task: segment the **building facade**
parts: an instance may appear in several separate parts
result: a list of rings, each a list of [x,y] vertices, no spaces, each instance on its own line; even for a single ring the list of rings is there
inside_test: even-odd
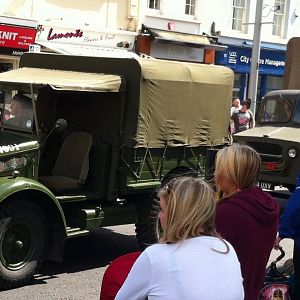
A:
[[[143,9],[138,22],[151,28],[195,34],[216,39],[219,46],[226,46],[226,51],[209,51],[214,63],[227,66],[235,72],[235,81],[233,94],[243,99],[247,97],[251,60],[252,44],[257,1],[263,1],[261,29],[261,47],[259,63],[259,73],[257,95],[258,101],[268,91],[282,88],[285,59],[286,44],[290,37],[296,36],[300,29],[300,20],[298,11],[300,15],[300,0],[294,0],[214,0],[210,1],[200,0],[180,0],[176,1],[168,0],[144,0]],[[169,59],[173,51],[179,59],[185,56],[196,57],[200,60],[203,55],[203,49],[187,49],[183,47],[167,46],[165,44],[160,46],[160,52],[165,51],[165,58]],[[154,56],[164,56],[157,50],[149,53]],[[204,58],[201,62],[208,62]]]
[[[138,1],[133,0],[129,1],[120,0],[116,1],[91,0],[87,1],[48,0],[26,0],[22,1],[2,0],[0,8],[0,15],[13,17],[24,18],[37,21],[35,41],[33,39],[31,49],[34,51],[47,51],[65,54],[97,56],[131,57],[134,53],[134,46],[137,33]]]
[[[35,42],[43,49],[68,54],[110,56],[122,56],[122,54],[136,52],[159,58],[205,63],[213,63],[227,66],[233,70],[235,75],[234,95],[242,98],[247,98],[256,7],[257,1],[263,1],[261,29],[261,54],[259,62],[258,100],[269,90],[282,88],[285,54],[287,41],[298,33],[300,29],[300,0],[175,0],[99,0],[79,1],[57,0],[25,0],[21,1],[7,0],[1,0],[0,15],[8,17],[37,21],[39,25]]]
[[[0,72],[6,71],[12,69],[17,68],[19,63],[20,56],[25,52],[29,50],[29,46],[34,43],[36,35],[37,21],[29,19],[13,17],[4,16],[0,16]]]

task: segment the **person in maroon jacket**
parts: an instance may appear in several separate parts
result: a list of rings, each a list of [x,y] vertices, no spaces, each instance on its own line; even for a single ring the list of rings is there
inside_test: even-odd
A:
[[[241,269],[244,280],[245,300],[257,300],[264,281],[266,266],[277,235],[279,219],[279,208],[277,202],[267,193],[256,186],[258,173],[260,168],[260,158],[256,151],[249,147],[243,145],[233,144],[232,146],[221,149],[218,153],[216,158],[215,179],[217,189],[223,193],[222,197],[219,201],[216,210],[216,227],[222,237],[232,244],[236,252],[241,265]]]

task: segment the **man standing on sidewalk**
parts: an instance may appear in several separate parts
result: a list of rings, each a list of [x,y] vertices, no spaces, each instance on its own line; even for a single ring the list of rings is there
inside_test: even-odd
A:
[[[255,125],[253,114],[250,110],[250,101],[246,100],[242,101],[242,107],[240,110],[236,111],[234,111],[231,117],[234,123],[234,133],[240,132],[254,127]]]
[[[240,104],[240,99],[236,97],[234,99],[233,97],[232,106],[230,112],[230,116],[231,118],[234,112],[238,112],[242,107]],[[230,125],[231,133],[233,134],[235,131],[234,124],[233,120],[230,120]]]

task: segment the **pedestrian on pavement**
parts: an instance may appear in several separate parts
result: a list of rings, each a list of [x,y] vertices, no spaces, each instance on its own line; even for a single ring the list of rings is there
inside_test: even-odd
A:
[[[234,133],[236,133],[255,127],[255,122],[253,114],[250,110],[250,100],[244,100],[243,102],[242,100],[242,105],[241,109],[233,111],[231,118],[234,124]]]
[[[281,240],[285,238],[290,238],[294,240],[293,265],[294,263],[294,284],[291,289],[293,293],[291,298],[295,300],[300,300],[300,173],[296,183],[296,188],[292,194],[289,199],[286,207],[280,219],[279,229],[279,233],[275,243],[275,248],[279,248]]]
[[[258,299],[260,290],[263,286],[266,266],[277,235],[279,216],[279,208],[277,202],[267,193],[260,188],[256,186],[257,180],[257,175],[260,168],[260,158],[257,152],[251,148],[245,145],[233,144],[232,146],[224,148],[218,151],[216,159],[215,178],[217,189],[223,193],[222,197],[218,202],[216,210],[216,227],[221,236],[232,244],[236,252],[241,265],[241,269],[244,282],[245,300],[251,300]]]
[[[162,231],[159,236],[159,243],[146,248],[138,258],[134,264],[125,282],[117,294],[116,299],[133,300],[156,299],[170,299],[174,300],[195,299],[225,300],[244,299],[243,287],[240,266],[233,247],[227,242],[219,237],[216,232],[214,223],[215,213],[215,204],[214,193],[211,187],[201,179],[190,177],[180,177],[170,181],[159,192],[160,205],[159,220]]]
[[[238,97],[234,97],[232,102],[232,106],[230,112],[230,116],[231,118],[234,112],[238,112],[242,107],[240,104],[240,99]],[[230,121],[231,134],[233,134],[235,132],[234,123],[232,119]]]

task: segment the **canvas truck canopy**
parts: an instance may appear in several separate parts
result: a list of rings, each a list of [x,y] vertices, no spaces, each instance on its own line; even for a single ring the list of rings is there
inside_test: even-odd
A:
[[[20,64],[21,68],[46,69],[45,74],[54,69],[58,74],[79,73],[79,79],[85,80],[83,74],[95,74],[100,77],[105,78],[103,74],[115,74],[113,78],[124,78],[126,82],[126,95],[122,139],[122,145],[129,147],[140,147],[163,148],[169,145],[180,146],[184,145],[193,147],[200,146],[214,146],[228,143],[228,131],[234,74],[229,68],[221,66],[152,59],[147,59],[91,57],[38,53],[26,53],[21,57]],[[73,76],[71,83],[76,87],[75,81]],[[38,84],[38,78],[34,78]],[[2,78],[0,73],[0,84]],[[91,77],[87,75],[86,80]],[[53,85],[56,83],[48,81]]]
[[[221,145],[228,142],[229,111],[231,104],[231,99],[234,75],[230,69],[222,66],[197,64],[147,59],[149,60],[139,60],[142,70],[140,86],[140,106],[136,140],[137,146],[148,147],[180,146],[184,145],[193,147],[201,145],[204,146],[212,146]]]
[[[39,88],[45,85],[49,85],[55,90],[78,91],[101,92],[120,92],[121,80],[120,76],[107,74],[95,73],[79,72],[60,70],[24,67],[12,70],[6,72],[0,73],[0,86],[2,87],[14,89],[21,89],[25,90],[28,89],[30,83],[35,88]]]

